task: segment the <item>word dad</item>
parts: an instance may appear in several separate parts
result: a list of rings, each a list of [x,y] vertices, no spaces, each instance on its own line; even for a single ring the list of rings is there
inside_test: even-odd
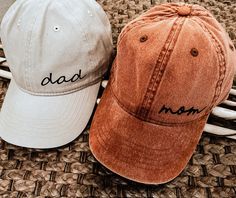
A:
[[[74,75],[72,78],[68,79],[66,79],[66,76],[62,76],[55,80],[53,80],[52,75],[52,73],[49,74],[49,77],[46,77],[42,80],[41,85],[44,86],[48,85],[49,83],[54,84],[59,84],[71,82],[75,82],[84,78],[87,75],[82,76],[82,72],[83,71],[79,70],[79,73]]]

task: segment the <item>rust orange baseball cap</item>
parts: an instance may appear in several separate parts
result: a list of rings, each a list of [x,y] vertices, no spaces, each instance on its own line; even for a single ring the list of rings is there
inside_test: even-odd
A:
[[[113,64],[110,80],[95,114],[90,131],[90,148],[96,159],[109,169],[118,174],[133,181],[149,184],[159,184],[167,182],[178,176],[185,167],[192,155],[201,136],[205,124],[212,109],[227,97],[232,84],[236,61],[236,52],[232,42],[224,29],[206,9],[197,5],[179,4],[164,4],[154,7],[127,25],[119,36],[118,43],[117,56]]]

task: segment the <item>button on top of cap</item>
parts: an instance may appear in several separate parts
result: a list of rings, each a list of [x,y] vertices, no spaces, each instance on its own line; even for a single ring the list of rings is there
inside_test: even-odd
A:
[[[177,11],[178,15],[183,16],[185,16],[190,15],[191,11],[191,8],[187,6],[180,6]]]

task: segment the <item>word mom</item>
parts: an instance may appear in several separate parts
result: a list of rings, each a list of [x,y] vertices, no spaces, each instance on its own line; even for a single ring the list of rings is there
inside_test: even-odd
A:
[[[82,76],[82,72],[83,71],[79,70],[79,73],[74,75],[72,78],[68,79],[67,80],[66,76],[62,76],[55,80],[53,80],[52,73],[49,74],[49,77],[46,77],[42,80],[41,85],[44,86],[48,85],[49,83],[52,84],[59,84],[71,82],[75,82],[84,78],[87,75]]]
[[[163,113],[167,114],[168,113],[176,115],[186,114],[188,116],[191,114],[192,115],[201,113],[206,107],[201,110],[200,110],[196,108],[192,107],[188,109],[185,108],[187,107],[182,106],[177,110],[176,111],[169,107],[166,107],[164,104],[163,106],[159,112],[159,114]]]

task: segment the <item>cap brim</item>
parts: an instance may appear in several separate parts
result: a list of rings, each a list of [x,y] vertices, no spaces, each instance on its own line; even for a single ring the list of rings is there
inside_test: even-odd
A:
[[[198,121],[186,124],[171,126],[158,125],[143,121],[126,112],[117,102],[112,93],[110,86],[109,85],[105,91],[95,114],[90,131],[90,136],[89,141],[91,150],[97,160],[109,169],[121,176],[139,182],[149,184],[159,184],[168,182],[178,176],[185,167],[190,159],[200,138],[207,118],[206,117]]]
[[[100,82],[79,91],[64,95],[56,96],[36,96],[25,92],[20,89],[13,80],[12,80],[9,86],[0,114],[0,137],[6,141],[13,144],[25,147],[38,148],[50,148],[62,146],[70,142],[80,135],[85,128],[92,114],[96,101],[97,95],[99,90]]]

